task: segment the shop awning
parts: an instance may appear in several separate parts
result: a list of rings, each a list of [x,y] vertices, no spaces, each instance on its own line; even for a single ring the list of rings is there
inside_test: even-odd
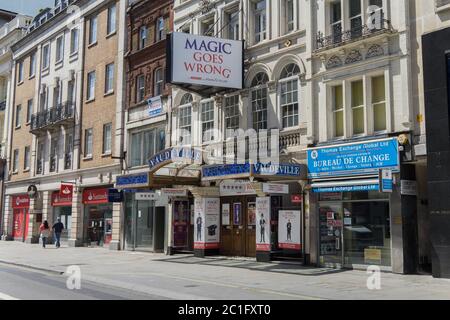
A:
[[[359,180],[349,180],[337,181],[315,182],[311,183],[312,191],[316,193],[333,192],[346,192],[369,191],[379,191],[379,183],[378,179],[361,179]]]

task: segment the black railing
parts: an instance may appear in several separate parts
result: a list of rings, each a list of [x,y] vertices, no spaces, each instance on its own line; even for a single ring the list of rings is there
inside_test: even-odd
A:
[[[74,104],[70,102],[66,102],[57,106],[53,108],[36,113],[31,116],[31,127],[30,131],[34,131],[44,129],[67,120],[74,120]]]
[[[389,20],[383,19],[381,23],[375,23],[372,26],[364,25],[358,21],[352,21],[352,27],[350,30],[344,31],[341,30],[341,25],[337,25],[333,27],[332,34],[329,36],[324,36],[320,31],[316,38],[316,50],[319,50],[342,45],[348,42],[358,40],[365,37],[380,33],[390,32],[392,31],[392,27]]]

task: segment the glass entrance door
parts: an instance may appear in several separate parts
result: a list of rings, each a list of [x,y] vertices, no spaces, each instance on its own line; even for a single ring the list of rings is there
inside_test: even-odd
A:
[[[342,203],[328,203],[324,204],[321,204],[320,209],[320,259],[321,264],[328,267],[339,268],[343,268],[343,216]]]
[[[154,220],[155,212],[154,201],[134,201],[134,195],[126,195],[125,220],[125,249],[133,251],[135,250],[144,251],[153,251],[154,247]]]

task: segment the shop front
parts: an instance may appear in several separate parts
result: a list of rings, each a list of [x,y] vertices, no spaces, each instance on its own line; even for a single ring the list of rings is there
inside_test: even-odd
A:
[[[71,229],[72,213],[72,193],[68,194],[61,194],[59,190],[52,193],[52,198],[51,203],[53,210],[53,223],[55,223],[59,217],[64,226],[64,229],[61,235],[61,240],[63,243],[68,241],[70,234]]]
[[[319,253],[319,265],[338,268],[364,268],[368,265],[376,265],[388,270],[392,270],[393,261],[393,240],[395,236],[404,237],[398,227],[401,216],[394,219],[392,215],[393,207],[398,208],[400,212],[407,208],[402,207],[404,203],[397,187],[401,169],[398,140],[394,138],[318,148],[308,150],[308,169],[311,182],[310,190],[317,202]],[[382,172],[387,172],[387,179],[383,181]]]
[[[101,247],[109,245],[112,239],[112,214],[113,208],[112,203],[109,203],[108,196],[108,188],[90,188],[83,191],[82,201],[84,206],[84,243],[89,246],[101,246]]]
[[[30,199],[28,195],[17,195],[15,196],[11,196],[13,215],[13,225],[12,236],[15,241],[25,241],[28,235],[28,229],[30,220],[30,216],[29,212],[30,208]]]

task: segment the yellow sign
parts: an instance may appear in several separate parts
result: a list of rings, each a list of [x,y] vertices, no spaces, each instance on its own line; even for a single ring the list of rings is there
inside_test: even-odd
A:
[[[380,261],[381,263],[381,250],[379,249],[365,249],[364,252],[364,256],[366,263],[369,259],[369,261]]]
[[[422,123],[424,121],[424,117],[423,114],[418,114],[417,117],[417,122]]]

